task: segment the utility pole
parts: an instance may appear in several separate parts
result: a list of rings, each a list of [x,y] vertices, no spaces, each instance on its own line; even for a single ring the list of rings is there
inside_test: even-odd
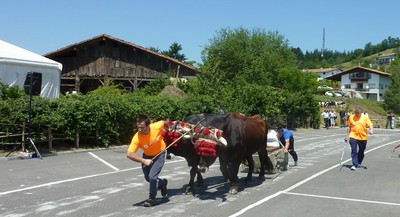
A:
[[[323,39],[321,53],[321,58],[323,58],[325,47],[325,28],[323,28]]]

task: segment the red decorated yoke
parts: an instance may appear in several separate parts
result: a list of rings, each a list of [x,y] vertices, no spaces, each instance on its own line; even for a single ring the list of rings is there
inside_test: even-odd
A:
[[[226,140],[222,136],[222,131],[218,129],[210,127],[196,127],[195,129],[193,124],[177,121],[169,121],[168,123],[169,129],[162,132],[162,136],[167,145],[169,145],[175,141],[174,147],[178,147],[181,143],[181,141],[177,141],[185,132],[191,131],[186,135],[182,138],[188,139],[190,138],[198,155],[206,157],[216,157],[217,153],[216,149],[217,145],[226,146]]]

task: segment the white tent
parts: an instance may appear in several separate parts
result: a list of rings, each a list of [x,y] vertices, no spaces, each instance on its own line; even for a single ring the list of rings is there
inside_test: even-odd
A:
[[[24,88],[24,84],[30,84],[29,82],[31,77],[27,77],[28,73],[35,76],[38,75],[38,84],[40,84],[40,96],[50,98],[58,98],[60,93],[60,79],[62,68],[62,64],[54,61],[45,57],[0,40],[0,81],[11,86],[14,85]]]

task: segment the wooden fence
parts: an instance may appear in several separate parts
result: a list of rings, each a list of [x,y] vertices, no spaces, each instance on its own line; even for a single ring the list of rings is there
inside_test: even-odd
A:
[[[0,123],[0,129],[13,128],[12,132],[6,131],[4,132],[0,131],[0,145],[1,149],[5,149],[5,146],[13,146],[17,151],[19,146],[21,151],[26,151],[27,137],[30,136],[35,138],[34,141],[36,143],[48,143],[48,150],[53,150],[54,141],[59,140],[67,140],[65,136],[61,134],[54,134],[50,127],[46,132],[32,132],[29,134],[27,126],[25,122],[19,125],[17,124],[4,124]],[[76,133],[74,138],[74,142],[75,148],[79,148],[81,144],[80,145],[82,139],[96,139],[97,142],[98,134],[97,132],[95,136],[83,136],[78,133]]]

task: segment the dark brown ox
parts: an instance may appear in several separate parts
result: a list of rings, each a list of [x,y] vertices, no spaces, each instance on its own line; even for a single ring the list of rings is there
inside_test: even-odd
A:
[[[222,126],[223,136],[227,142],[226,148],[219,154],[220,166],[221,171],[224,177],[230,180],[230,187],[229,194],[237,194],[238,190],[237,184],[239,167],[243,159],[246,159],[249,165],[249,170],[246,178],[246,182],[251,181],[254,168],[254,161],[252,157],[253,153],[258,152],[261,166],[261,168],[265,168],[267,152],[266,151],[266,144],[268,131],[268,127],[266,121],[258,115],[256,116],[248,117],[239,113],[229,113],[225,118]],[[259,178],[265,178],[265,173],[264,169],[260,169]]]

